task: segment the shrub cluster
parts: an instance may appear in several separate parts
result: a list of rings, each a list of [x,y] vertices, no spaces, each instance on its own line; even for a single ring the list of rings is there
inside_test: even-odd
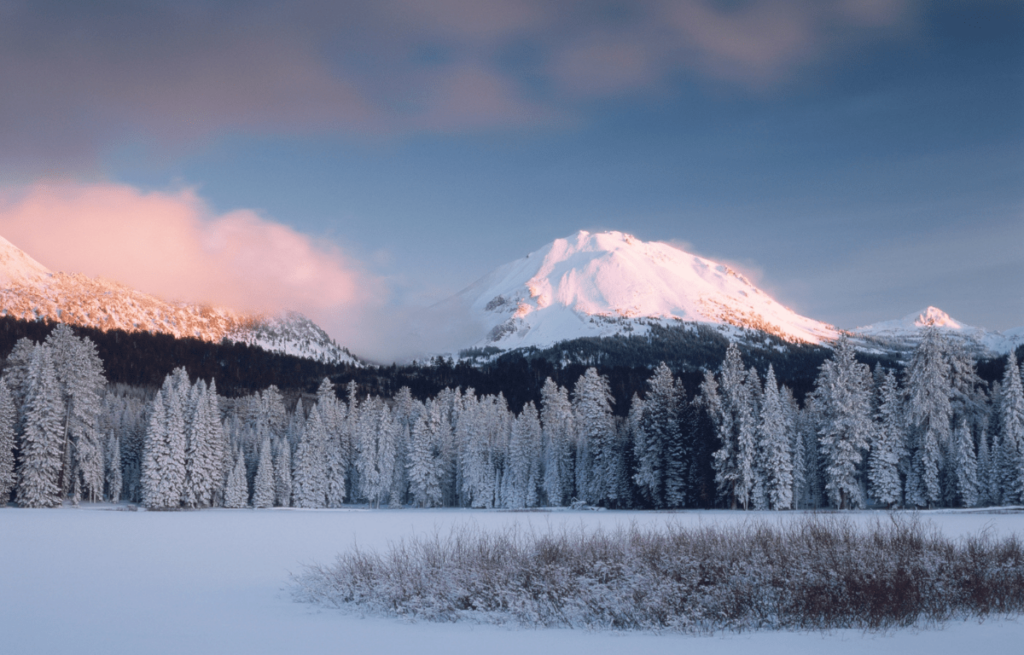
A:
[[[438,621],[465,620],[523,625],[708,633],[721,630],[862,628],[877,629],[933,623],[951,619],[1017,614],[1024,610],[1024,548],[1018,537],[995,538],[986,533],[953,540],[917,520],[893,517],[864,528],[839,517],[815,517],[783,523],[752,522],[736,526],[641,528],[636,526],[610,531],[574,529],[538,533],[515,527],[494,533],[469,528],[398,542],[382,553],[355,549],[340,556],[333,566],[312,566],[293,581],[296,600],[387,615]]]

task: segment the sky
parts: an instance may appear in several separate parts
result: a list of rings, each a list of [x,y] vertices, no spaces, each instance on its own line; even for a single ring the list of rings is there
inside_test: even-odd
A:
[[[1000,330],[1024,325],[1024,3],[1012,0],[379,0],[375,2],[66,2],[0,0],[0,234],[52,269],[103,275],[166,298],[223,304],[247,310],[305,312],[356,353],[384,361],[401,351],[394,328],[500,265],[580,230],[619,230],[728,262],[795,311],[846,329],[895,318],[935,305],[964,323]]]

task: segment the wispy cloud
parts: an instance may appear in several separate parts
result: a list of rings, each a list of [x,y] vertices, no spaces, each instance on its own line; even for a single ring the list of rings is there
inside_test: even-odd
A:
[[[225,133],[391,133],[515,127],[560,120],[582,100],[661,90],[682,73],[719,79],[744,87],[762,87],[782,79],[807,62],[851,43],[870,41],[906,23],[920,0],[752,0],[737,3],[708,0],[638,0],[631,2],[508,0],[381,1],[372,3],[319,1],[223,3],[76,3],[12,0],[0,4],[0,159],[56,169],[87,165],[101,149],[140,140],[168,148]]]

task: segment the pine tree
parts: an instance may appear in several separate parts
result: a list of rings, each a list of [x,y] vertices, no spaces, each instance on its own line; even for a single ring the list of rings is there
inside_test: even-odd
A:
[[[648,389],[644,401],[640,424],[634,435],[639,440],[632,445],[637,468],[634,480],[647,501],[654,507],[682,506],[685,501],[686,474],[687,464],[682,446],[682,436],[680,428],[680,390],[669,368],[662,361],[647,382]]]
[[[291,460],[291,448],[286,437],[282,437],[276,440],[277,445],[275,450],[276,456],[274,461],[275,481],[275,505],[283,507],[290,507],[292,491]]]
[[[441,458],[441,447],[438,439],[441,426],[440,408],[437,403],[430,402],[425,411],[418,416],[411,435],[411,446],[408,463],[410,492],[416,505],[423,507],[439,507],[443,501],[443,491],[441,483],[443,478],[443,468]]]
[[[236,451],[234,458],[234,463],[227,481],[224,496],[224,507],[229,508],[244,508],[248,506],[248,488],[246,478],[246,469],[243,455],[240,451]]]
[[[266,436],[261,444],[257,472],[254,485],[252,505],[256,508],[269,508],[274,506],[275,494],[275,480],[270,437]]]
[[[541,417],[544,451],[544,491],[550,505],[557,506],[567,505],[572,498],[575,488],[574,455],[572,409],[566,389],[558,385],[548,377],[541,391]]]
[[[60,505],[63,499],[59,481],[63,458],[62,406],[59,388],[48,349],[40,346],[35,349],[29,371],[28,391],[26,396],[25,429],[22,440],[21,459],[18,470],[17,500],[21,507],[55,507]]]
[[[763,485],[769,508],[779,510],[793,508],[793,465],[788,422],[785,407],[777,385],[773,368],[770,364],[765,383],[758,435],[759,441],[758,448],[763,466]]]
[[[977,461],[979,506],[993,505],[995,501],[992,491],[991,473],[992,475],[989,442],[987,432],[983,430],[979,437]]]
[[[792,466],[792,508],[799,508],[806,495],[808,476],[806,466],[805,442],[800,427],[800,408],[790,389],[783,384],[781,394],[785,417],[786,428],[789,438]]]
[[[596,368],[588,368],[576,383],[573,394],[574,422],[576,426],[579,449],[577,460],[578,482],[583,484],[579,497],[590,504],[607,504],[617,499],[618,489],[615,472],[616,458],[616,431],[611,408],[614,401],[607,378],[598,374]]]
[[[974,441],[968,425],[968,420],[966,416],[962,416],[954,434],[954,441],[956,448],[954,456],[953,468],[956,491],[955,495],[962,507],[976,507],[979,503],[979,488],[977,476],[977,461],[974,449]]]
[[[878,407],[875,414],[875,438],[868,461],[869,490],[872,497],[879,503],[887,507],[899,505],[902,499],[902,483],[899,470],[900,462],[905,456],[905,424],[903,414],[903,398],[894,373],[888,370],[884,375],[880,386]]]
[[[1000,409],[1000,425],[1002,456],[1001,473],[1004,503],[1014,503],[1024,499],[1024,387],[1021,373],[1018,368],[1015,353],[1011,351],[1008,355],[1001,386]]]
[[[513,420],[509,448],[509,456],[507,472],[503,480],[504,488],[503,498],[505,507],[514,508],[536,507],[538,498],[539,469],[540,455],[540,424],[535,406],[530,401],[524,407],[520,415]]]
[[[870,370],[866,365],[856,362],[853,348],[846,339],[841,338],[831,358],[822,364],[813,393],[819,417],[819,440],[825,475],[825,490],[833,506],[842,509],[861,507],[864,503],[860,466],[870,446],[873,430],[871,414],[871,395],[872,379]]]
[[[933,328],[927,328],[908,366],[906,387],[908,396],[907,409],[911,432],[911,470],[908,476],[906,499],[908,504],[919,506],[935,506],[941,503],[943,496],[940,480],[940,471],[942,467],[942,453],[951,450],[951,431],[952,409],[950,403],[951,390],[949,365],[945,355],[945,339]]]
[[[120,450],[121,452],[120,439],[111,431],[107,444],[107,450],[108,454],[107,461],[106,477],[107,497],[110,503],[119,503],[121,498],[123,482]]]
[[[306,508],[320,508],[326,506],[327,477],[326,472],[324,446],[326,435],[317,404],[313,406],[301,432],[296,450],[292,480],[293,484],[292,502],[295,507]]]
[[[12,397],[4,380],[0,378],[0,507],[6,506],[16,483],[14,454],[15,442],[15,426],[17,418],[17,412]]]
[[[395,452],[395,428],[389,407],[381,402],[375,402],[372,412],[365,412],[367,420],[361,423],[358,439],[357,461],[361,486],[361,496],[376,507],[387,494],[394,476]]]
[[[751,503],[758,481],[756,473],[756,435],[758,408],[750,377],[744,367],[738,348],[735,343],[731,343],[719,372],[719,379],[714,387],[710,386],[706,375],[702,390],[714,411],[713,420],[718,430],[720,448],[714,453],[713,458],[719,492],[735,507],[741,504],[745,510]]]

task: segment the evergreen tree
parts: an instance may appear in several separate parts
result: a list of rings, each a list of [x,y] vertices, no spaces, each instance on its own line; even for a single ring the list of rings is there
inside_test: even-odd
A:
[[[1018,369],[1015,353],[1011,351],[1008,355],[1001,386],[1000,407],[1001,461],[1001,473],[1004,503],[1015,503],[1024,498],[1024,387],[1020,370]]]
[[[248,490],[246,478],[246,471],[244,457],[241,452],[236,450],[234,457],[234,463],[227,481],[224,496],[224,507],[229,508],[244,508],[248,506]]]
[[[12,397],[4,380],[0,378],[0,507],[6,506],[16,483],[14,454],[15,442],[15,426],[17,418],[17,412]]]
[[[943,496],[940,480],[940,470],[943,464],[942,453],[950,451],[952,409],[950,403],[951,390],[949,365],[945,355],[945,339],[933,328],[927,328],[916,350],[906,371],[907,409],[911,435],[911,455],[906,494],[907,504],[919,506],[935,506],[941,503]]]
[[[296,451],[292,480],[293,484],[292,502],[295,507],[306,508],[320,508],[326,506],[327,475],[326,471],[324,445],[326,434],[317,404],[312,408],[299,437],[299,442]]]
[[[253,493],[252,505],[256,508],[269,508],[274,506],[275,496],[275,479],[270,437],[266,436],[261,445]]]
[[[956,447],[953,467],[955,487],[955,495],[962,507],[976,507],[979,503],[979,488],[977,476],[977,461],[974,449],[974,441],[968,425],[968,420],[966,416],[962,416],[954,434],[954,442]]]
[[[903,398],[894,373],[888,370],[883,376],[879,390],[879,401],[875,416],[876,423],[874,440],[868,462],[869,490],[872,497],[879,503],[887,507],[899,505],[902,499],[902,483],[899,469],[901,460],[905,457],[905,424],[903,414]]]
[[[544,450],[544,491],[550,505],[558,506],[567,505],[574,495],[575,485],[574,463],[575,448],[573,442],[574,429],[571,406],[566,388],[557,385],[549,376],[541,391],[541,405],[540,416],[542,427]]]
[[[733,508],[741,504],[745,510],[750,504],[758,481],[756,475],[756,433],[758,413],[756,398],[736,344],[732,342],[726,352],[726,357],[720,369],[717,383],[712,388],[706,375],[702,391],[714,412],[713,419],[718,431],[720,447],[713,456],[717,484],[720,492],[731,504]]]
[[[535,406],[531,402],[526,404],[520,415],[513,420],[510,439],[507,472],[503,480],[503,493],[504,507],[517,509],[536,506],[538,499],[539,468],[540,456],[540,424]]]
[[[120,502],[123,485],[121,458],[120,452],[121,450],[120,440],[112,431],[109,438],[107,448],[108,455],[106,477],[107,497],[110,502],[115,504]]]
[[[443,501],[443,493],[442,482],[444,474],[440,440],[442,425],[441,408],[437,402],[428,402],[426,409],[417,418],[412,431],[409,458],[409,484],[414,503],[420,507],[439,507]]]
[[[274,465],[275,477],[275,505],[283,507],[290,507],[292,491],[291,462],[291,450],[287,437],[280,437],[276,442]]]
[[[616,431],[611,408],[614,401],[607,378],[598,374],[596,368],[588,368],[576,383],[573,394],[574,421],[580,450],[577,459],[578,480],[583,486],[578,497],[592,504],[606,504],[616,501],[618,496],[618,485],[616,479]]]
[[[793,465],[787,411],[777,385],[773,368],[770,364],[765,382],[758,436],[763,474],[764,491],[769,508],[779,510],[793,508]]]
[[[26,395],[25,430],[22,440],[21,459],[18,468],[17,500],[21,507],[58,507],[63,499],[59,482],[59,477],[63,460],[62,404],[59,387],[47,347],[38,346],[35,350],[29,372],[28,390]]]
[[[860,466],[870,446],[873,430],[871,411],[872,402],[871,395],[872,379],[870,369],[855,360],[853,347],[843,337],[837,345],[832,358],[822,363],[813,394],[819,418],[819,440],[825,478],[824,488],[833,506],[842,509],[861,507],[864,503]]]
[[[633,450],[637,468],[634,481],[647,501],[654,507],[682,506],[685,502],[686,473],[687,465],[682,446],[682,436],[680,428],[680,406],[683,398],[669,368],[662,362],[647,382],[648,389],[644,400],[640,423],[634,434]]]
[[[786,427],[789,437],[792,466],[792,508],[799,508],[806,495],[808,479],[806,462],[805,443],[800,427],[800,408],[792,392],[787,386],[783,385],[781,393]]]

